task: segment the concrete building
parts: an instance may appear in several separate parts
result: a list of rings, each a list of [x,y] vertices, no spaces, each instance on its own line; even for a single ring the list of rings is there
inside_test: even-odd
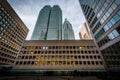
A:
[[[118,0],[79,0],[81,6],[84,14],[88,23],[90,29],[92,33],[93,38],[94,36],[95,41],[99,48],[103,56],[106,63],[108,69],[119,69],[120,67],[120,57],[119,59],[120,55],[120,1]]]
[[[74,33],[72,26],[68,20],[66,18],[63,24],[63,40],[75,40]]]
[[[90,36],[90,31],[89,31],[86,23],[84,23],[80,30],[79,35],[79,36],[81,40],[84,39],[82,40],[87,39],[85,40],[89,39],[92,39],[91,34]]]
[[[3,65],[14,65],[14,63],[16,59],[16,58],[18,55],[22,45],[26,38],[28,31],[28,29],[18,16],[6,0],[0,0],[0,66]],[[1,70],[1,66],[0,68]]]
[[[24,45],[23,46],[17,59],[16,60],[16,66],[15,64],[14,69],[37,69],[44,70],[42,69],[53,70],[103,70],[104,68],[102,60],[97,48],[96,47],[93,41],[93,40],[60,40],[42,40],[31,40],[29,41],[25,41]]]
[[[62,40],[62,12],[59,6],[57,5],[53,5],[55,6],[51,7],[48,5],[44,7],[43,8],[40,12],[38,18],[33,32],[32,37],[31,39],[34,40]]]

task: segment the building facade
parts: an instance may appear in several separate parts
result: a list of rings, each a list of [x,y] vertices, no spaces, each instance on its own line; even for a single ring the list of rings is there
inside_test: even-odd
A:
[[[84,23],[80,30],[79,35],[80,39],[87,39],[85,40],[89,39],[93,39],[92,38],[90,34],[90,31],[89,31],[86,23]]]
[[[0,0],[0,66],[3,65],[14,65],[16,58],[18,55],[22,45],[26,38],[28,31],[28,29],[21,20],[12,8],[7,1],[8,0]]]
[[[68,20],[66,18],[63,24],[63,40],[75,40],[74,33],[72,26]]]
[[[52,8],[48,5],[44,7],[43,6],[43,10],[42,8],[41,10],[38,17],[35,27],[33,32],[32,37],[31,39],[34,40],[45,40],[47,35],[48,28],[50,15],[51,9]]]
[[[46,40],[62,40],[62,12],[59,6],[58,5],[54,5],[51,10],[50,16],[48,29],[47,36]]]
[[[38,18],[33,32],[32,37],[31,39],[34,40],[61,40],[62,38],[62,12],[59,6],[57,5],[55,5],[52,7],[48,5],[44,7],[43,8],[40,12]]]
[[[93,40],[60,40],[29,40],[31,41],[26,41],[23,46],[17,59],[16,60],[16,66],[15,64],[14,69],[37,69],[41,70],[45,69],[50,70],[103,70],[104,68],[102,60],[98,50],[95,45],[93,41]]]
[[[79,0],[81,6],[84,14],[88,23],[90,29],[92,33],[92,35],[94,38],[96,43],[100,49],[106,63],[107,67],[107,68],[112,69],[119,69],[120,67],[120,49],[119,51],[120,47],[120,1],[118,0]]]

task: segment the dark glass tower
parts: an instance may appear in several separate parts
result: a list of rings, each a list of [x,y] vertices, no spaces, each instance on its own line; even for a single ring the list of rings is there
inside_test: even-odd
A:
[[[33,34],[31,39],[34,40],[61,40],[62,39],[61,34],[62,36],[62,12],[59,6],[58,5],[54,5],[51,9],[51,7],[47,5],[47,6],[44,7],[40,12],[35,26]]]
[[[38,18],[33,32],[32,37],[31,39],[34,40],[45,40],[48,26],[49,22],[50,13],[51,11],[51,7],[47,5],[48,6],[43,7],[43,8],[40,12]]]
[[[51,12],[49,22],[48,30],[46,39],[49,40],[61,40],[62,38],[62,12],[59,6],[57,5],[53,6],[53,8],[51,10]]]
[[[84,14],[88,23],[90,29],[92,33],[93,38],[94,36],[95,41],[99,48],[103,56],[106,63],[108,69],[109,68],[111,69],[118,68],[116,69],[120,68],[120,0],[79,0],[81,6]]]

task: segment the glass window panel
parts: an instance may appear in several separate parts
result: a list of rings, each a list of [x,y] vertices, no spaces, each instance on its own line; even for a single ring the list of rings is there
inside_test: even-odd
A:
[[[100,16],[100,13],[98,13],[97,18],[101,17]]]
[[[119,36],[119,33],[115,30],[112,32],[115,37]]]
[[[108,36],[109,39],[111,39],[110,33]]]
[[[110,13],[108,14],[111,14],[113,10],[112,8],[109,8],[108,12]]]
[[[0,21],[0,25],[2,25],[2,21]]]
[[[108,4],[106,2],[104,5],[104,8],[106,8]]]
[[[120,16],[120,9],[117,14]]]
[[[106,0],[107,3],[110,3],[112,1],[110,0]]]
[[[116,22],[114,18],[113,17],[110,21],[112,24],[113,26]]]
[[[103,18],[104,18],[104,19],[105,21],[107,17],[106,16],[105,14]]]
[[[111,33],[107,36],[111,39],[114,39],[114,35]]]
[[[104,23],[104,19],[102,18],[100,22],[103,23]]]
[[[117,13],[114,17],[115,21],[117,22],[120,18],[120,16],[118,16]]]
[[[109,28],[107,25],[105,25],[104,29],[106,32]]]
[[[105,15],[107,16],[105,17],[107,17],[111,14],[107,11]]]
[[[115,0],[115,3],[119,5],[120,4],[120,0]]]
[[[112,25],[109,21],[107,24],[109,28],[113,26]]]
[[[0,19],[2,19],[2,16],[0,14]]]
[[[112,10],[116,9],[117,6],[114,2],[111,7],[114,9]]]

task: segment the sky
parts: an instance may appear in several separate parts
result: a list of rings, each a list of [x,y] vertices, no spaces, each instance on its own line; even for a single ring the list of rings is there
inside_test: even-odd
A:
[[[31,36],[33,32],[37,19],[39,13],[42,8],[46,5],[51,5],[51,7],[54,5],[59,5],[62,11],[62,21],[63,23],[66,17],[67,19],[72,25],[74,32],[76,41],[78,38],[79,40],[79,32],[81,27],[85,21],[85,19],[81,9],[81,7],[78,0],[7,0],[12,7],[18,15],[22,20],[27,27],[28,27],[29,31],[29,32],[26,39],[29,40],[31,39]]]

